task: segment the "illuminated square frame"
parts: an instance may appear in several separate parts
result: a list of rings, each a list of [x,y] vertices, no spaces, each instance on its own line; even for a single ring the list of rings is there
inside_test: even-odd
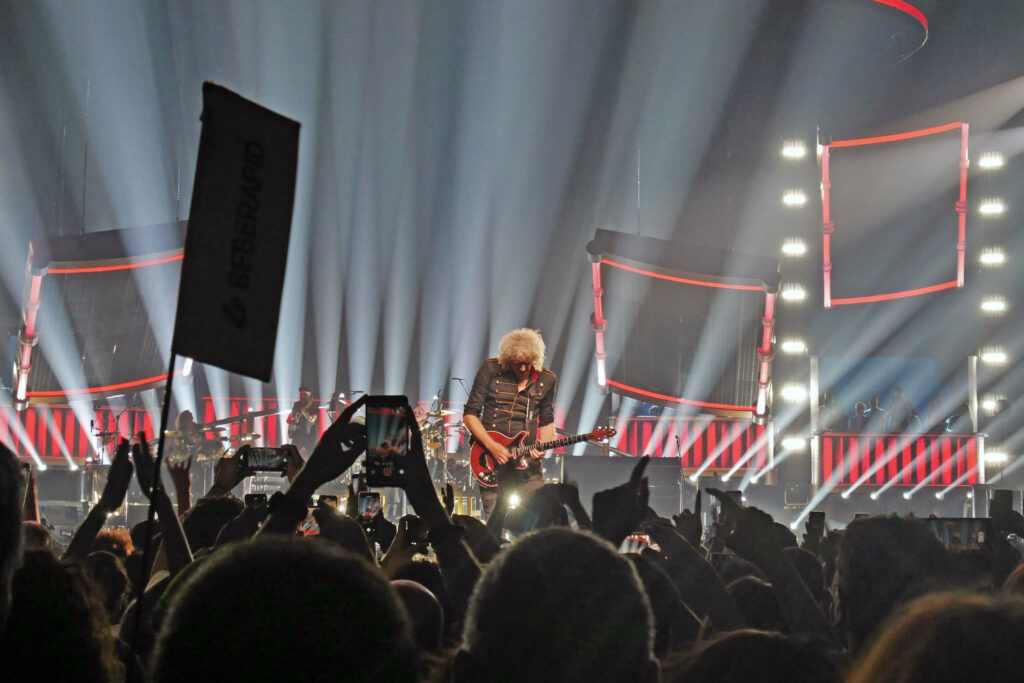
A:
[[[823,264],[823,307],[829,309],[835,306],[878,302],[911,297],[954,288],[963,288],[965,276],[965,236],[967,203],[966,198],[968,158],[968,123],[958,121],[934,127],[877,137],[833,141],[828,144],[821,144]],[[830,173],[830,149],[889,143],[952,131],[959,128],[961,132],[959,198],[955,205],[958,226],[956,279],[920,288],[856,297],[833,298],[831,284],[833,266],[831,258],[831,236],[835,229],[835,223],[831,216],[830,199],[831,186]]]

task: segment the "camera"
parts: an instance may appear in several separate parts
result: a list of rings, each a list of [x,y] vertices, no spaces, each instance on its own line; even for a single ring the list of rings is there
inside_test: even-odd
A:
[[[408,400],[405,396],[368,396],[366,403],[366,422],[367,446],[364,464],[365,480],[367,485],[373,488],[402,486],[411,444],[410,432],[406,419]]]

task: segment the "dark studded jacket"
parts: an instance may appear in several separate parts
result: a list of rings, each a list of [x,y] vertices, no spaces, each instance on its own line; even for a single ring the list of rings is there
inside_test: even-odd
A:
[[[549,368],[532,372],[530,380],[523,391],[519,391],[516,373],[513,368],[502,369],[496,357],[486,360],[477,373],[464,411],[466,415],[478,416],[486,431],[496,431],[511,437],[522,431],[529,433],[525,443],[535,442],[537,428],[554,422],[554,400],[557,377]],[[531,461],[529,468],[538,470],[542,467],[540,461]]]

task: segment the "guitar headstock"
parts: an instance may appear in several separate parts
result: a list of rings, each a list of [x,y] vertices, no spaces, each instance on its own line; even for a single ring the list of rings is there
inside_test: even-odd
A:
[[[616,429],[608,427],[602,427],[595,430],[591,433],[591,440],[601,440],[608,439],[615,436],[617,433]]]

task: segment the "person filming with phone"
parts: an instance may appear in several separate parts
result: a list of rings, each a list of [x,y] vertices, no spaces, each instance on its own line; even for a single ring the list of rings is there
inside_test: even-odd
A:
[[[500,340],[498,357],[486,360],[477,373],[465,407],[463,421],[475,441],[486,449],[497,466],[512,466],[512,456],[507,446],[509,441],[500,437],[514,437],[521,432],[526,432],[524,443],[528,444],[555,440],[554,400],[557,377],[555,373],[544,367],[545,345],[539,331],[527,328],[510,331]],[[518,463],[521,494],[531,493],[545,484],[541,460],[545,452],[534,449]],[[484,516],[489,517],[496,503],[498,494],[496,488],[481,485],[480,490]]]

